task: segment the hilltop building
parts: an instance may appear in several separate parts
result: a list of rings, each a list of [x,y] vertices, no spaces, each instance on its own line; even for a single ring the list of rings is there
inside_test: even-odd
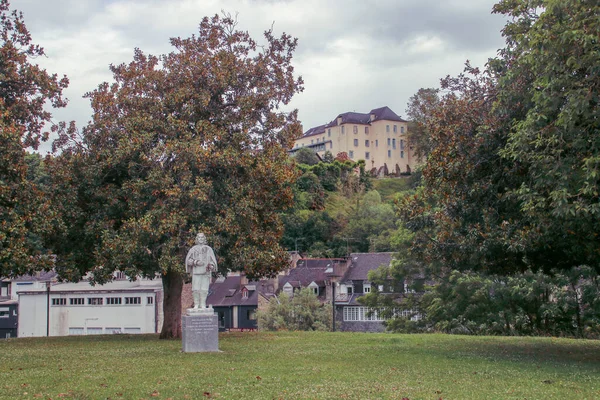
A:
[[[291,154],[304,147],[309,148],[322,157],[325,152],[329,151],[335,156],[341,152],[346,152],[351,160],[357,161],[362,159],[366,161],[366,169],[379,176],[390,174],[410,173],[415,167],[417,160],[414,154],[414,150],[408,142],[408,122],[400,117],[393,111],[386,106],[372,110],[368,113],[347,112],[339,115],[329,123],[312,128],[305,132],[302,137],[296,140],[294,146],[290,151]]]

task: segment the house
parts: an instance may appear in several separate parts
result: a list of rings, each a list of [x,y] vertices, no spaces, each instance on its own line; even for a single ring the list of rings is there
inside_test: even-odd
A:
[[[302,137],[296,140],[293,148],[288,151],[292,154],[304,147],[310,148],[321,157],[327,150],[331,152],[334,156],[341,152],[346,152],[351,160],[357,160],[362,159],[366,161],[366,169],[376,176],[391,174],[410,173],[414,168],[418,160],[414,154],[414,150],[408,141],[408,121],[401,118],[388,107],[375,108],[368,113],[347,112],[340,114],[329,123],[312,128],[305,132]]]
[[[34,288],[19,291],[18,336],[22,337],[130,333],[158,333],[162,326],[162,283],[160,279],[151,280],[139,279],[134,281],[118,280],[102,285],[91,286],[88,282],[62,283],[50,286],[50,290],[43,288]]]
[[[288,270],[282,275],[278,276],[279,288],[284,292],[290,295],[296,290],[303,288],[310,288],[322,302],[331,301],[331,282],[342,276],[347,262],[345,258],[302,258],[297,260],[293,267]]]
[[[393,258],[393,253],[351,253],[348,262],[348,266],[346,272],[340,280],[335,299],[336,317],[336,325],[338,330],[343,331],[378,332],[382,332],[385,328],[382,323],[384,321],[378,316],[376,312],[369,313],[369,309],[357,302],[358,298],[372,291],[372,286],[368,279],[368,272],[378,268],[383,265],[388,266]],[[379,287],[378,290],[385,293],[393,292],[397,289],[393,287]]]
[[[15,337],[17,337],[18,315],[18,302],[14,300],[7,299],[3,300],[0,300],[0,339]]]
[[[257,329],[256,313],[259,303],[259,297],[267,298],[275,293],[276,289],[276,281],[267,279],[259,281],[248,281],[246,277],[239,273],[231,274],[226,277],[221,277],[211,284],[207,300],[207,304],[211,305],[218,315],[219,327],[219,331],[244,330],[253,330]]]

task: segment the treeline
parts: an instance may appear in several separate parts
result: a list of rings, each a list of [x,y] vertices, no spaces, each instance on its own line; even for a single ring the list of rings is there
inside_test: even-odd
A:
[[[597,278],[600,271],[600,43],[600,4],[596,1],[564,0],[504,0],[495,5],[494,12],[510,18],[503,31],[507,46],[481,70],[467,65],[463,75],[442,79],[440,89],[422,89],[409,101],[409,116],[413,121],[412,138],[424,158],[421,185],[412,193],[401,198],[395,210],[406,232],[405,240],[397,249],[400,256],[385,278],[403,280],[418,276],[433,284],[422,294],[413,294],[390,300],[376,293],[367,296],[364,303],[394,316],[394,309],[412,309],[421,316],[420,322],[395,316],[388,323],[389,329],[403,331],[436,331],[478,334],[526,334],[598,337],[600,321],[600,286]]]

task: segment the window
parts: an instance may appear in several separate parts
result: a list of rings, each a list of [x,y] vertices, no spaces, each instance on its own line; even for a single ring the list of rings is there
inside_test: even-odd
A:
[[[53,298],[52,301],[52,305],[56,306],[61,305],[66,305],[66,298]]]
[[[256,320],[256,310],[247,310],[247,320],[253,321]]]
[[[106,329],[106,333],[109,334],[118,334],[122,333],[120,327],[107,327]]]
[[[320,138],[317,138],[316,141],[316,143],[319,143],[320,142]]]
[[[404,141],[402,138],[400,141],[400,149],[403,150],[404,150]]]
[[[371,292],[371,288],[370,284],[365,284],[363,287],[363,292],[365,293],[369,293]]]
[[[98,335],[103,333],[103,328],[101,327],[88,327],[87,330],[87,335]]]
[[[369,147],[370,143],[369,140],[365,140],[365,147]]]
[[[369,128],[367,125],[365,128],[365,134],[369,134]]]
[[[378,147],[378,140],[375,140],[375,146]]]
[[[401,151],[400,153],[400,157],[403,158],[404,158],[404,151]]]
[[[106,298],[106,304],[109,305],[118,305],[122,304],[122,298],[120,297],[110,297]]]
[[[387,145],[390,146],[391,144],[391,139],[389,138],[387,138]]]
[[[355,124],[353,127],[353,133],[356,134],[358,133],[358,128]]]
[[[84,333],[84,328],[82,327],[69,327],[69,335],[83,335]]]
[[[102,305],[103,303],[103,298],[88,298],[88,305]]]
[[[353,287],[351,286],[347,286],[346,288],[347,294],[353,294]]]
[[[125,304],[131,304],[129,305],[136,304],[141,304],[141,297],[125,297]]]
[[[248,297],[248,291],[247,289],[243,289],[242,292],[242,297],[243,299],[247,299]]]
[[[388,125],[386,125],[386,132],[389,133],[390,131],[390,126]]]
[[[358,146],[358,139],[354,139],[354,145],[355,147]]]
[[[319,288],[317,287],[311,287],[312,292],[316,295],[318,296],[319,294]]]
[[[392,145],[393,149],[396,149],[396,139],[394,139],[396,138],[392,139]]]
[[[365,159],[368,160],[370,159],[370,154],[371,153],[367,152],[365,154]]]
[[[404,133],[404,128],[403,125],[400,129],[401,133]]]
[[[397,125],[393,125],[393,132],[396,133],[397,133]]]
[[[371,311],[367,307],[353,306],[348,307],[344,307],[343,317],[344,321],[383,321],[383,319],[378,316],[376,311]]]
[[[137,327],[133,327],[127,328],[128,327],[124,328],[124,333],[127,334],[141,334],[141,328]]]
[[[391,158],[391,150],[388,150],[388,158]]]
[[[345,132],[345,128],[342,124],[341,129],[341,133],[344,134]]]
[[[329,127],[328,132],[328,137],[332,136],[331,135],[331,130]]]
[[[314,142],[315,141],[311,139],[311,146]]]
[[[349,158],[352,159],[354,158],[354,153],[351,149],[349,152]]]
[[[69,300],[69,304],[72,305],[84,305],[84,298],[70,298]]]
[[[150,305],[154,304],[154,297],[149,296],[148,298],[147,296],[147,304]]]
[[[9,318],[10,314],[9,312],[9,308],[7,307],[2,307],[4,308],[0,308],[0,318]]]

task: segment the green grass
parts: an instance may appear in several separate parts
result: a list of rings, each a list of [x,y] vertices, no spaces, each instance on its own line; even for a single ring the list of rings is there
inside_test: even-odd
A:
[[[372,179],[373,189],[378,191],[381,197],[384,202],[390,202],[394,200],[395,194],[404,191],[409,190],[410,178],[408,177],[402,177],[398,178],[390,178]]]
[[[11,339],[0,342],[0,399],[36,398],[105,399],[174,399],[197,398],[248,399],[451,399],[600,399],[600,342],[549,338],[513,338],[436,335],[402,335],[392,334],[259,332],[255,333],[228,333],[220,335],[220,353],[180,353],[181,341],[161,341],[154,335],[129,336],[125,335],[26,339]]]

